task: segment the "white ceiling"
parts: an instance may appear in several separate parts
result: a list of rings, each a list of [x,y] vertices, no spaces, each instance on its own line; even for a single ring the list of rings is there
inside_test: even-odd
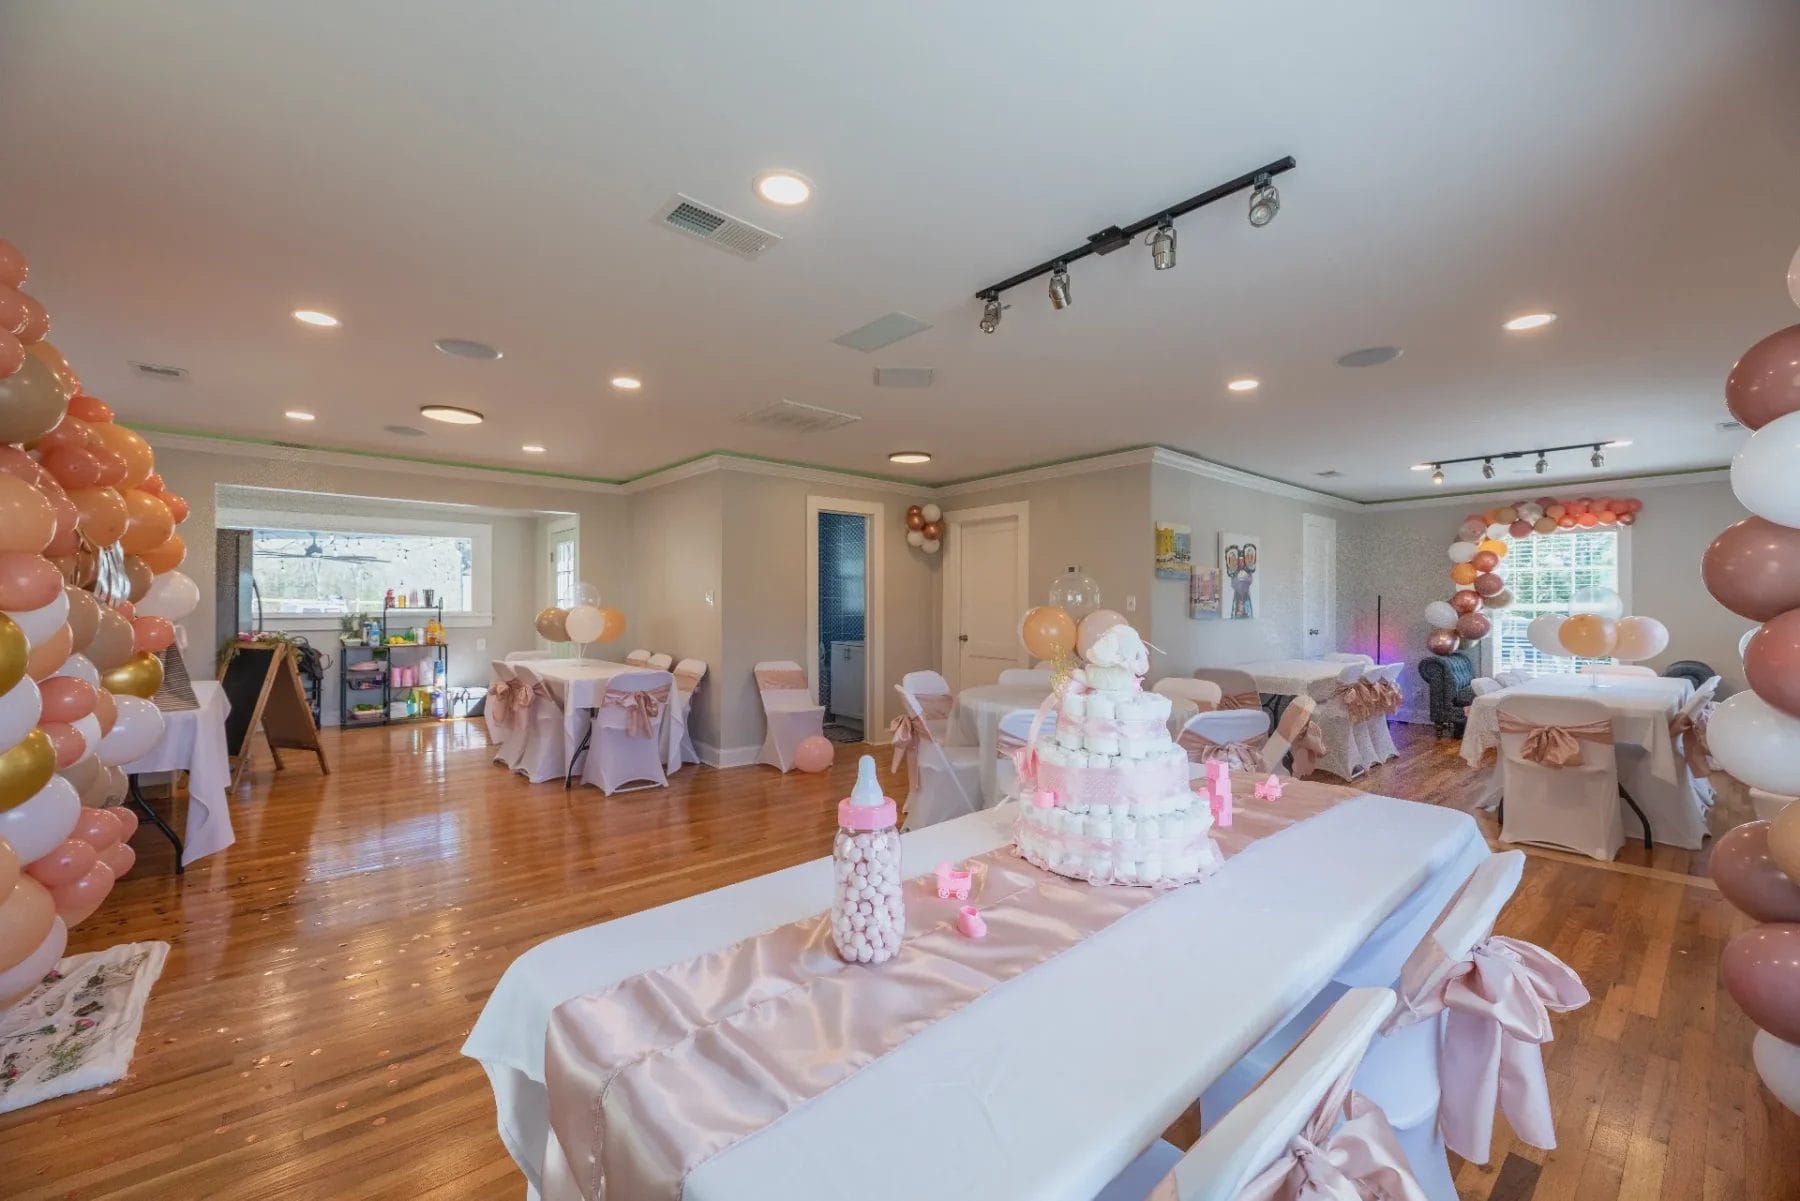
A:
[[[1715,431],[1725,370],[1751,341],[1795,319],[1781,277],[1800,235],[1800,5],[1781,0],[1655,6],[1623,0],[1325,5],[1300,0],[1231,4],[713,2],[626,5],[70,0],[0,9],[0,232],[27,250],[59,344],[95,392],[137,423],[622,479],[716,448],[940,482],[1124,446],[1158,442],[1247,470],[1365,500],[1432,491],[1411,462],[1579,440],[1630,438],[1607,472],[1633,474],[1722,464],[1738,439]],[[1273,225],[1253,231],[1238,197],[1182,219],[1179,268],[1154,274],[1142,246],[1075,265],[1073,308],[1055,314],[1031,283],[993,337],[977,331],[977,287],[1285,153],[1298,158]],[[655,227],[651,218],[676,190],[777,231],[786,241],[752,264]],[[779,396],[861,414],[855,427],[789,438],[732,423]],[[832,345],[834,336],[898,308],[936,327],[873,355]],[[807,173],[819,190],[805,210],[773,211],[749,191],[755,173],[778,164]],[[506,351],[499,364],[448,359],[430,347],[439,335],[485,339]],[[1397,364],[1352,372],[1332,364],[1341,352],[1383,342],[1406,347]],[[475,405],[490,421],[470,430],[418,421],[427,401]],[[874,366],[935,367],[929,391],[874,389]],[[1534,336],[1502,333],[1503,318],[1544,307],[1562,319]],[[130,359],[187,367],[182,385],[138,379]],[[287,316],[303,305],[340,314],[342,330],[312,331]],[[921,445],[937,456],[926,468],[890,468],[885,453]],[[1248,402],[1223,389],[1239,373],[1265,381]],[[1574,453],[1543,481],[1594,475]],[[619,371],[645,378],[634,397],[606,386]],[[394,422],[427,425],[428,439],[383,433]],[[318,412],[312,427],[282,419],[291,406]]]

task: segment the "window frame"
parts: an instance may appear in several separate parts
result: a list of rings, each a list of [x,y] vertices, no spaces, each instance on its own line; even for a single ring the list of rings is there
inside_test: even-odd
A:
[[[1590,534],[1613,535],[1617,540],[1616,564],[1618,577],[1615,589],[1621,597],[1624,613],[1628,615],[1634,612],[1632,601],[1632,526],[1617,525],[1612,527],[1559,529],[1552,534],[1531,534],[1531,538],[1553,538]],[[1504,669],[1499,667],[1499,639],[1497,629],[1494,636],[1482,639],[1479,669],[1481,675],[1492,676]],[[1615,660],[1609,659],[1576,661],[1579,662],[1611,663]],[[1499,573],[1506,579],[1505,562],[1503,558]]]
[[[468,538],[471,542],[471,588],[473,609],[466,611],[445,610],[441,621],[448,628],[492,627],[492,525],[485,523],[376,515],[365,516],[282,510],[258,510],[231,508],[217,512],[218,529],[285,530],[347,534],[408,534]],[[267,614],[271,627],[299,631],[340,630],[342,616],[327,614]]]

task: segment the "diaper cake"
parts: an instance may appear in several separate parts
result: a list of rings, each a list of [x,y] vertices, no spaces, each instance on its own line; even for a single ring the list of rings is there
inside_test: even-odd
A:
[[[1169,735],[1170,699],[1141,688],[1149,657],[1140,636],[1116,614],[1102,610],[1083,619],[1078,644],[1083,664],[1063,678],[1046,706],[1054,706],[1054,731],[1042,714],[1028,747],[1018,754],[1020,816],[1015,840],[1020,855],[1041,868],[1095,884],[1171,887],[1203,878],[1223,861],[1209,834],[1214,821],[1208,799],[1190,789],[1188,758]]]

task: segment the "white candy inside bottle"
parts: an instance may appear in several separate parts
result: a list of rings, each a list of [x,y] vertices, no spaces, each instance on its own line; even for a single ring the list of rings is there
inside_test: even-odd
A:
[[[892,799],[884,796],[876,777],[873,757],[866,755],[861,758],[856,787],[839,805],[839,828],[834,843],[834,891],[831,912],[833,942],[841,956],[850,962],[883,963],[898,953],[905,930],[897,807]]]

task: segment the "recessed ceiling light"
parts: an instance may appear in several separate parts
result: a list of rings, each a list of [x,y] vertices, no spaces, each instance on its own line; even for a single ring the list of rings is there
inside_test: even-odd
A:
[[[426,405],[420,407],[419,411],[422,416],[432,420],[450,424],[463,425],[473,425],[482,423],[485,417],[480,412],[463,407],[444,405]]]
[[[542,454],[546,452],[545,446],[534,444],[526,444],[521,447],[523,452],[531,454]]]
[[[1604,444],[1608,448],[1622,448],[1631,446],[1634,443],[1629,439],[1623,439],[1610,441]]]
[[[754,189],[763,200],[779,206],[792,207],[805,203],[812,195],[812,185],[803,175],[784,169],[773,169],[759,174],[754,181]]]
[[[339,319],[332,315],[321,311],[306,309],[301,309],[293,311],[292,316],[297,320],[303,323],[319,327],[333,328],[341,325]]]
[[[640,379],[630,376],[617,376],[610,379],[611,386],[619,390],[634,391],[643,387]]]
[[[902,451],[892,453],[888,456],[890,461],[897,464],[913,465],[926,463],[932,461],[932,455],[922,451]]]
[[[1246,393],[1254,391],[1260,386],[1260,381],[1252,377],[1242,377],[1231,380],[1226,385],[1229,391],[1240,393]]]
[[[500,350],[490,345],[474,340],[459,338],[441,338],[434,340],[434,347],[441,352],[452,356],[478,360],[492,361],[501,359],[503,355]]]
[[[1504,324],[1503,329],[1513,332],[1522,332],[1542,328],[1554,322],[1558,318],[1554,312],[1540,312],[1521,315],[1508,320]]]
[[[1411,466],[1410,470],[1417,472],[1431,471],[1435,464],[1427,463],[1418,463]]]
[[[287,419],[299,422],[311,422],[317,419],[314,413],[302,410],[295,409],[287,410],[284,415]]]

